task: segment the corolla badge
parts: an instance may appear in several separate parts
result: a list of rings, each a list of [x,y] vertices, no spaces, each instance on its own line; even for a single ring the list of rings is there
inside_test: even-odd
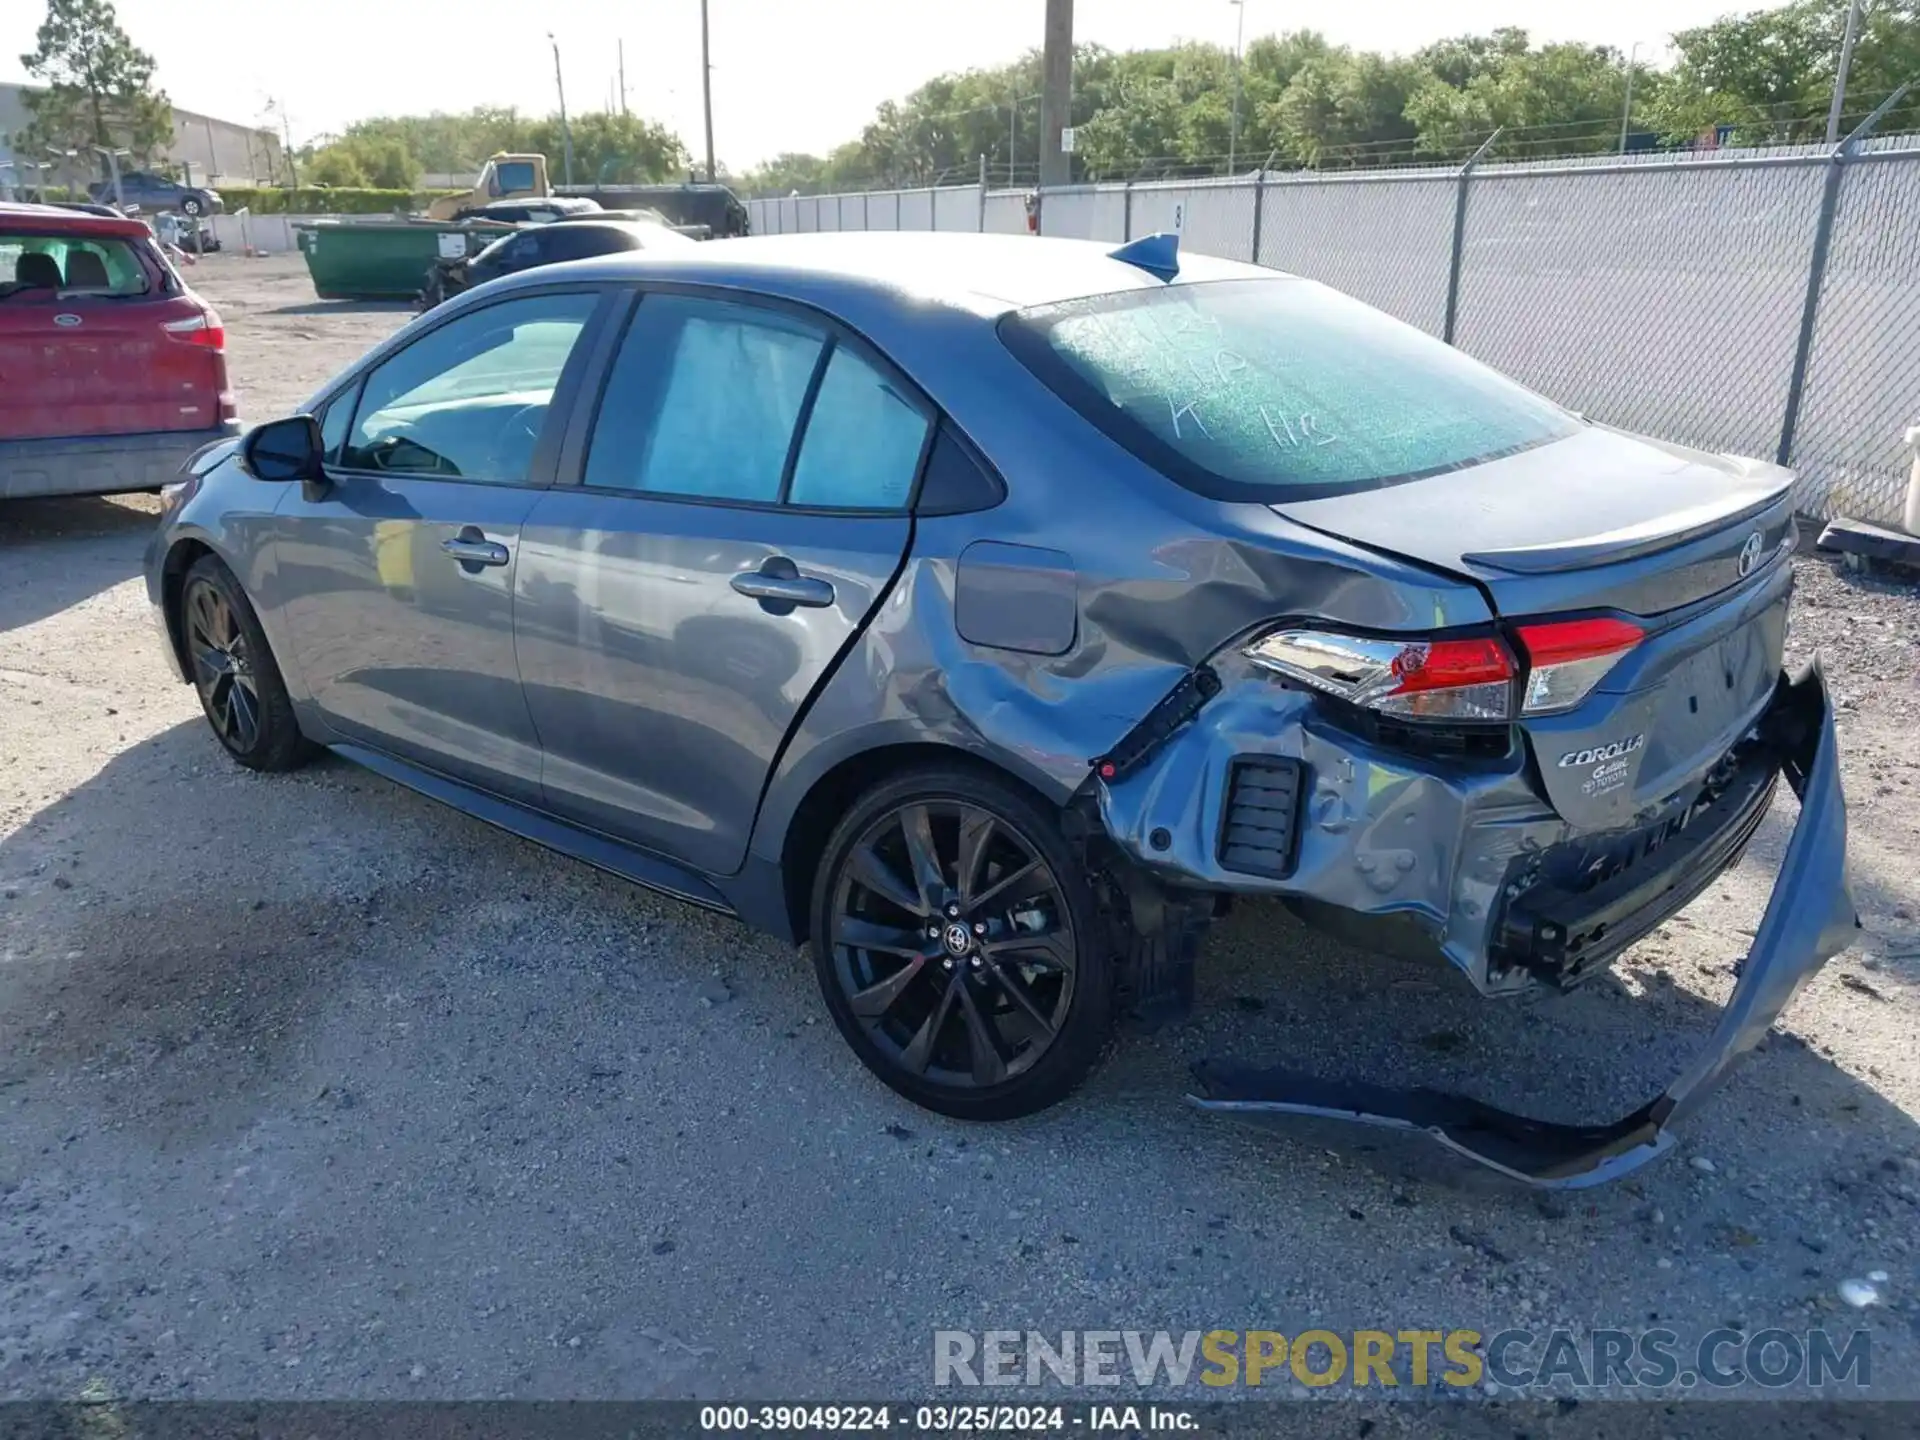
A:
[[[82,315],[66,312],[53,315],[53,321],[56,325],[64,327],[75,327],[83,324]]]
[[[1755,531],[1748,536],[1738,555],[1738,575],[1743,578],[1749,575],[1756,567],[1761,559],[1763,548],[1763,538],[1761,532]]]
[[[1557,763],[1559,768],[1568,768],[1591,765],[1601,762],[1618,759],[1636,752],[1643,747],[1646,738],[1644,733],[1637,733],[1621,740],[1604,745],[1567,752],[1560,757]]]

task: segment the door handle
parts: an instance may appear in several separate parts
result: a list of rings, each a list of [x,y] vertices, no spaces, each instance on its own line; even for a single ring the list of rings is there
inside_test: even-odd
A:
[[[509,551],[505,545],[485,539],[477,527],[467,526],[455,537],[444,540],[441,545],[443,551],[466,567],[483,566],[499,567],[509,563]]]
[[[823,608],[835,603],[836,595],[832,583],[815,577],[802,575],[793,561],[786,556],[776,555],[768,558],[758,570],[737,573],[730,582],[736,593],[758,600],[769,613],[784,615],[796,607]]]

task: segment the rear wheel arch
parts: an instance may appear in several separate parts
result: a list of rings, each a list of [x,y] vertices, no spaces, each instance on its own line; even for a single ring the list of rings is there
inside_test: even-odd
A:
[[[1051,813],[1063,810],[1062,798],[1050,795],[1029,777],[979,751],[936,741],[914,741],[873,746],[842,758],[814,780],[788,818],[779,842],[779,864],[786,910],[793,934],[804,937],[810,933],[812,900],[816,871],[825,843],[843,815],[863,792],[905,771],[932,766],[972,770],[1013,786]]]

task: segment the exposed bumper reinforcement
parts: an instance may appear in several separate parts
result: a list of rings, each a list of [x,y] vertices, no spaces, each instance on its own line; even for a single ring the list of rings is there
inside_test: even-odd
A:
[[[1673,1131],[1760,1040],[1806,979],[1850,943],[1858,922],[1846,885],[1846,822],[1831,709],[1817,663],[1794,681],[1783,676],[1761,726],[1763,738],[1774,747],[1802,807],[1765,912],[1732,995],[1708,1045],[1667,1089],[1640,1109],[1608,1125],[1565,1125],[1516,1115],[1467,1097],[1426,1089],[1403,1090],[1371,1083],[1330,1081],[1283,1069],[1261,1069],[1205,1061],[1195,1071],[1205,1095],[1188,1097],[1197,1108],[1280,1128],[1310,1130],[1329,1143],[1352,1146],[1366,1137],[1402,1136],[1430,1155],[1462,1162],[1468,1171],[1544,1188],[1581,1189],[1621,1177],[1661,1155],[1673,1142]]]

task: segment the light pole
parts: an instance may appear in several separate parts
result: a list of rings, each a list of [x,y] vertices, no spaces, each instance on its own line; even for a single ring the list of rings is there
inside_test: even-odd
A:
[[[1228,0],[1237,11],[1236,40],[1234,55],[1234,83],[1230,127],[1230,141],[1228,174],[1232,175],[1236,169],[1242,95],[1242,57],[1246,0]]]
[[[1826,144],[1835,145],[1839,138],[1843,107],[1848,76],[1862,10],[1862,0],[1850,0],[1826,132]]]
[[[573,182],[573,149],[565,104],[560,54],[554,32],[548,32],[547,37],[552,45],[555,67],[556,85],[559,107],[559,114],[563,143],[564,183],[571,186]]]
[[[1631,106],[1635,77],[1638,46],[1640,42],[1636,41],[1632,46],[1627,67],[1625,91],[1619,149],[1621,155],[1625,154],[1628,138]]]

